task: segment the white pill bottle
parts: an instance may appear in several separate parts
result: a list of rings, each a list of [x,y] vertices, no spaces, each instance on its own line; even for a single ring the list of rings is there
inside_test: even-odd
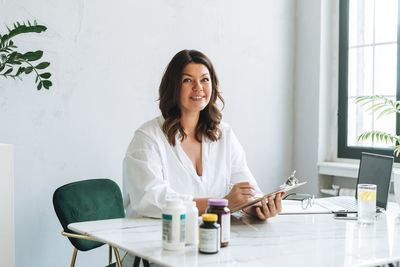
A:
[[[169,250],[179,250],[184,248],[185,244],[185,234],[186,210],[182,203],[181,199],[168,199],[165,206],[162,211],[162,230],[163,248]]]
[[[193,245],[197,246],[199,241],[199,233],[198,214],[198,210],[196,206],[196,202],[192,201],[185,201],[184,204],[186,208],[186,234],[185,232],[186,240],[186,244],[189,245]]]

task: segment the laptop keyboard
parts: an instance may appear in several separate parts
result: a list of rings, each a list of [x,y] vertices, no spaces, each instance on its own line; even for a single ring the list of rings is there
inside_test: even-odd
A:
[[[355,199],[339,198],[335,199],[333,199],[333,203],[337,205],[348,209],[349,210],[357,210],[357,203]]]
[[[341,197],[330,197],[328,198],[323,198],[318,200],[318,204],[333,211],[357,211],[357,202],[355,198]]]

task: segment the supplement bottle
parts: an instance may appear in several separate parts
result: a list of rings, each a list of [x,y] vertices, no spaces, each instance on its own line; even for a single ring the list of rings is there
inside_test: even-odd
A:
[[[176,250],[183,249],[185,245],[185,222],[186,218],[185,209],[180,199],[172,199],[166,201],[166,205],[162,211],[162,230],[163,248],[169,250]]]
[[[207,254],[213,254],[217,253],[220,249],[220,226],[216,223],[218,215],[214,214],[203,214],[202,216],[203,222],[200,226],[199,231],[200,240],[199,241],[199,252]]]
[[[218,215],[218,220],[216,221],[220,224],[221,230],[221,247],[224,247],[228,245],[230,238],[230,211],[228,207],[228,200],[226,199],[209,199],[208,202],[208,208],[206,209],[206,213],[213,213]]]
[[[193,245],[197,246],[198,244],[199,235],[198,214],[198,210],[196,206],[196,202],[192,201],[188,201],[184,203],[186,208],[186,231],[185,235],[186,239],[186,244],[189,245]]]

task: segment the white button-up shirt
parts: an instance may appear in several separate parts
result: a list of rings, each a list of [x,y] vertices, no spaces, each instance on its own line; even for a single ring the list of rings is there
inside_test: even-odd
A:
[[[255,187],[257,192],[261,192],[247,165],[244,151],[229,125],[223,122],[219,125],[222,132],[222,138],[214,142],[203,136],[202,145],[202,176],[198,176],[194,166],[192,162],[182,148],[178,137],[174,147],[170,145],[162,129],[164,118],[160,116],[146,123],[136,130],[134,137],[129,146],[123,164],[123,186],[124,204],[127,217],[134,217],[138,215],[161,218],[161,210],[165,203],[166,197],[179,198],[185,201],[203,197],[222,197],[228,194],[232,185],[239,182],[248,181]]]

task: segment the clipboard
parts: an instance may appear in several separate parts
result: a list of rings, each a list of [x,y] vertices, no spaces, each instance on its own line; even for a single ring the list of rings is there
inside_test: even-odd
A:
[[[252,205],[260,201],[269,197],[269,196],[273,196],[277,194],[282,192],[286,192],[299,187],[307,183],[308,182],[301,182],[303,183],[298,183],[291,186],[286,186],[283,188],[270,193],[258,198],[253,200],[249,202],[230,209],[231,213],[233,213],[237,211]]]

